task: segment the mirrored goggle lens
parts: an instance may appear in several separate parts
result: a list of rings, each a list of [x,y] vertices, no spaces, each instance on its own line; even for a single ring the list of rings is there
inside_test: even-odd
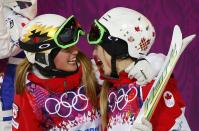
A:
[[[98,27],[97,27],[95,23],[93,23],[91,27],[91,29],[89,33],[89,41],[93,42],[91,41],[97,41],[99,39],[100,35],[100,31]]]
[[[102,26],[96,19],[92,25],[91,24],[91,29],[87,37],[89,43],[92,44],[99,44],[101,41],[103,37],[105,30],[103,26]]]
[[[64,48],[66,48],[73,45],[77,43],[79,39],[79,36],[84,34],[83,29],[82,29],[80,24],[79,23],[75,18],[76,17],[72,16],[71,17],[67,19],[65,23],[61,26],[57,33],[57,35],[56,40],[55,40],[59,47]]]

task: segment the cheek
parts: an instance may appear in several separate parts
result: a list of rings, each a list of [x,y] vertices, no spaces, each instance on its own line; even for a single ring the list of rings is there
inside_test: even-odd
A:
[[[60,51],[54,59],[54,63],[56,68],[60,68],[61,67],[66,63],[67,59],[67,55],[65,53],[61,52]]]
[[[60,68],[60,67],[62,64],[62,62],[59,58],[55,57],[54,62],[54,64],[56,68]]]
[[[105,52],[104,53],[104,59],[107,65],[107,66],[111,68],[111,56]]]

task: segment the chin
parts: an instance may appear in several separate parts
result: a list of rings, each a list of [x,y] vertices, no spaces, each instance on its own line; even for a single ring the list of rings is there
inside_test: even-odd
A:
[[[78,69],[77,65],[73,65],[75,66],[71,67],[71,71],[76,71]]]
[[[77,70],[78,69],[77,65],[69,65],[71,66],[68,65],[66,66],[64,67],[66,68],[61,69],[67,72],[72,72]]]

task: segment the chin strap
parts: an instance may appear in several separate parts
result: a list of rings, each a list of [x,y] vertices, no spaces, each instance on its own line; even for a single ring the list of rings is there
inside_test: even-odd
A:
[[[34,63],[35,68],[39,69],[38,70],[43,76],[48,77],[54,77],[54,76],[58,77],[62,77],[69,76],[73,74],[78,72],[79,70],[78,64],[76,62],[77,68],[77,70],[76,71],[72,71],[70,72],[57,69],[56,68],[54,63],[54,59],[61,49],[62,48],[54,48],[50,53],[50,54],[46,56],[45,53],[36,53],[35,60],[40,63],[48,66],[44,67],[43,67],[37,63]]]
[[[117,58],[113,57],[111,59],[111,75],[110,76],[117,79],[118,78],[119,78],[116,67],[116,59]]]

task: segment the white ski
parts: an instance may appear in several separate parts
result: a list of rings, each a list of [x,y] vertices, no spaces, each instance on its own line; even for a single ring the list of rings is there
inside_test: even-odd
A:
[[[143,117],[149,120],[150,120],[151,117],[160,99],[168,81],[179,58],[182,53],[187,46],[195,37],[195,35],[193,35],[189,36],[182,40],[182,34],[180,29],[178,25],[177,24],[174,28],[173,32],[172,39],[169,51],[167,55],[164,63],[151,89],[147,96],[146,100],[145,100],[141,109],[135,121],[136,122],[141,123],[141,118],[143,118]]]

